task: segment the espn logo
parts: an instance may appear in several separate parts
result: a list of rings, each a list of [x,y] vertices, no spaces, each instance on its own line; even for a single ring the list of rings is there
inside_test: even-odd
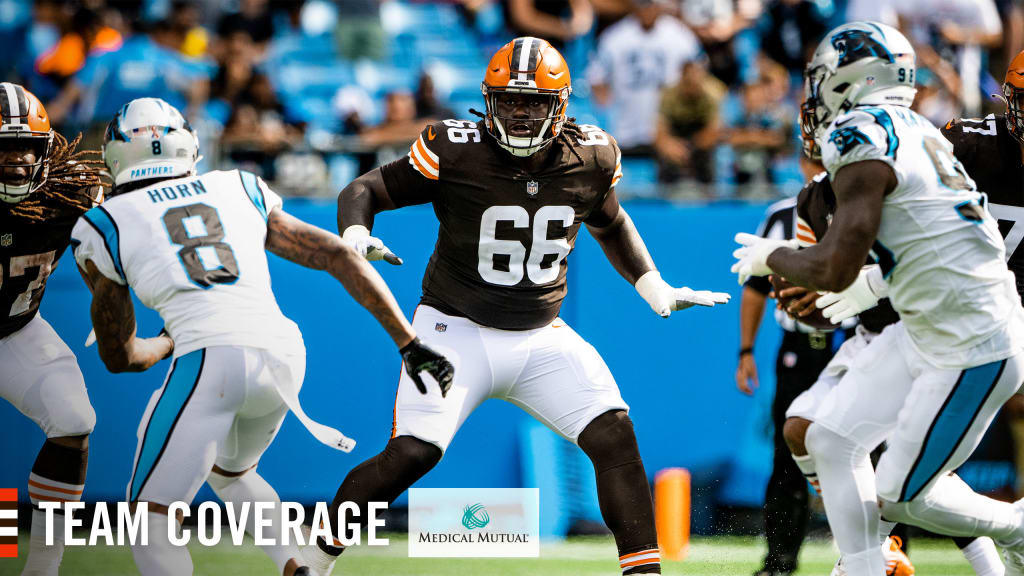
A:
[[[18,510],[17,489],[11,488],[0,488],[0,558],[16,558],[18,554]]]

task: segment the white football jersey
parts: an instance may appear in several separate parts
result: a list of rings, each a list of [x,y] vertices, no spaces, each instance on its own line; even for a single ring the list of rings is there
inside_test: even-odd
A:
[[[1024,312],[1015,288],[1014,277],[1006,265],[1004,244],[995,219],[988,212],[985,199],[953,154],[953,147],[928,120],[905,107],[887,106],[859,107],[833,120],[821,145],[824,164],[831,178],[848,163],[879,159],[894,168],[898,186],[885,198],[880,228],[872,251],[889,281],[891,302],[900,315],[912,342],[929,361],[941,368],[959,369],[1007,358],[1024,344],[1020,329],[1024,324]]]
[[[114,196],[81,217],[71,232],[76,261],[82,266],[90,259],[104,276],[120,284],[130,286],[143,304],[159,312],[175,344],[175,357],[209,346],[232,345],[268,349],[294,350],[303,345],[298,327],[281,313],[272,292],[265,247],[268,214],[283,202],[258,176],[234,170],[162,181],[154,185]]]

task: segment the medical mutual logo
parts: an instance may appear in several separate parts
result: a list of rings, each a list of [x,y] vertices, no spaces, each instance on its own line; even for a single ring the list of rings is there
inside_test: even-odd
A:
[[[468,505],[463,509],[462,525],[469,530],[486,527],[490,520],[489,515],[482,504],[477,503],[472,505]]]
[[[488,489],[480,488],[434,489],[412,488],[409,492],[409,557],[539,557],[539,492],[537,488],[519,489]]]

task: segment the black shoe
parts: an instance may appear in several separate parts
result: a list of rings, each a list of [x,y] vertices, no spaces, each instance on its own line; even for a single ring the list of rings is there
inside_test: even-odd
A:
[[[773,570],[765,568],[755,572],[753,576],[792,576],[793,571],[781,570]]]
[[[304,566],[299,568],[294,572],[294,576],[312,576],[309,568]]]

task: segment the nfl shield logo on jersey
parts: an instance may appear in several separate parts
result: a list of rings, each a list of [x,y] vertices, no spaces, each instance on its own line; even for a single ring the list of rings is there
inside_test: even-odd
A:
[[[13,236],[10,232],[1,236],[0,237],[0,246],[4,247],[8,247],[12,245],[13,241]]]
[[[447,324],[439,322],[435,324],[435,331],[441,333],[445,332],[447,328]]]
[[[527,182],[526,189],[528,196],[532,197],[538,194],[539,190],[539,186],[538,182],[532,180]]]

